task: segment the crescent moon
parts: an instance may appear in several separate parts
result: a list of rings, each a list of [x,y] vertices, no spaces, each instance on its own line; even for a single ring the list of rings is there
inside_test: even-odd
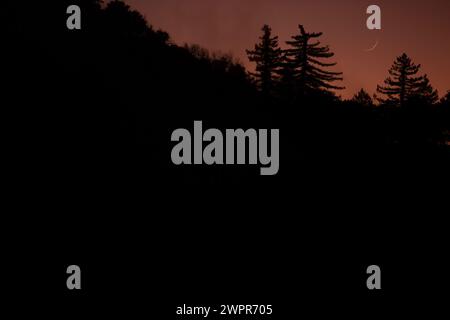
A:
[[[372,51],[376,48],[379,43],[378,39],[375,44],[370,48],[363,51],[369,52]]]

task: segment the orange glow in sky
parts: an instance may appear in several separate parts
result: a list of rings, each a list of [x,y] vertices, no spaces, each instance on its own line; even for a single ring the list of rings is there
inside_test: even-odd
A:
[[[210,50],[233,54],[249,69],[253,68],[244,51],[253,47],[261,33],[260,29],[265,24],[270,24],[275,35],[279,35],[281,45],[298,31],[298,24],[303,24],[307,31],[323,32],[322,43],[328,45],[335,54],[334,61],[339,62],[333,70],[344,72],[344,84],[347,88],[341,93],[344,98],[350,97],[362,87],[371,93],[375,92],[376,84],[381,84],[388,75],[388,70],[395,58],[405,52],[418,64],[422,65],[422,73],[428,74],[433,86],[438,89],[440,96],[450,89],[450,0],[398,0],[394,1],[378,0],[373,1],[351,0],[336,1],[332,0],[231,0],[224,1],[214,0],[125,0],[133,8],[141,12],[156,29],[162,29],[170,34],[174,42],[181,45],[185,43],[198,44]],[[366,10],[370,4],[377,4],[382,9],[382,30],[368,30],[366,26],[367,15]],[[374,51],[366,51],[374,45],[378,40],[378,45]]]

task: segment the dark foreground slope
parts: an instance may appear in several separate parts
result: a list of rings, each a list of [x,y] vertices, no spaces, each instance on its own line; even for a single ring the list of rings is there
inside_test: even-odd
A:
[[[47,306],[56,314],[84,314],[158,315],[161,319],[173,317],[173,305],[187,303],[274,303],[278,318],[288,318],[309,311],[322,315],[369,316],[366,310],[378,310],[382,315],[388,307],[397,307],[395,314],[402,314],[404,305],[420,305],[424,292],[435,294],[445,268],[443,251],[447,236],[443,222],[447,213],[449,151],[442,141],[442,131],[448,124],[448,109],[423,110],[419,107],[406,111],[373,109],[323,96],[295,102],[262,100],[241,66],[228,57],[215,57],[171,43],[167,34],[150,27],[141,16],[117,2],[105,8],[93,1],[83,1],[83,30],[71,33],[65,26],[67,1],[21,3],[7,2],[3,43],[2,71],[7,83],[2,85],[2,119],[6,134],[5,197],[12,203],[8,210],[9,245],[11,278],[19,297],[32,294],[37,308],[47,309],[37,296],[54,302],[63,309]],[[175,128],[191,128],[195,119],[212,128],[279,128],[281,133],[280,173],[274,177],[261,177],[257,167],[174,167],[170,160],[170,135]],[[65,290],[65,266],[78,262],[87,276],[85,292],[73,294]],[[365,287],[365,267],[377,263],[385,270],[384,293],[369,295]],[[30,287],[27,275],[29,266],[36,267],[35,285]]]

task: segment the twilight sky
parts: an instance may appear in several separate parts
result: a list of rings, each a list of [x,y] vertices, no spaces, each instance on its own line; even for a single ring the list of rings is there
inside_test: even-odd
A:
[[[306,31],[323,32],[322,44],[328,44],[335,55],[334,60],[339,64],[332,70],[344,72],[344,85],[348,88],[341,93],[344,98],[350,97],[362,87],[371,93],[375,91],[377,84],[381,84],[388,75],[388,70],[397,56],[405,52],[410,55],[416,64],[422,64],[422,73],[428,73],[433,86],[437,88],[441,97],[450,87],[450,0],[444,0],[341,0],[162,0],[124,0],[133,8],[141,12],[154,27],[169,32],[173,41],[181,45],[185,43],[198,44],[210,50],[234,54],[249,70],[254,66],[246,59],[245,49],[253,48],[261,33],[260,28],[266,23],[271,26],[274,34],[279,36],[281,45],[298,31],[298,24],[304,24]],[[366,28],[366,8],[372,4],[380,5],[382,13],[382,31],[371,31]],[[374,45],[379,40],[379,46],[372,52],[364,51]]]

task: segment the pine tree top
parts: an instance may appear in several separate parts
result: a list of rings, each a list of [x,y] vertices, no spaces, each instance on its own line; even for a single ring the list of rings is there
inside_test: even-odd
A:
[[[426,74],[421,76],[416,76],[420,69],[421,65],[414,64],[409,56],[405,52],[402,55],[397,57],[390,69],[388,71],[390,76],[384,80],[384,86],[377,86],[377,92],[378,92],[388,97],[385,99],[379,98],[380,103],[384,103],[403,106],[408,100],[424,101],[427,104],[434,104],[438,99],[438,95],[436,90],[432,87]]]

